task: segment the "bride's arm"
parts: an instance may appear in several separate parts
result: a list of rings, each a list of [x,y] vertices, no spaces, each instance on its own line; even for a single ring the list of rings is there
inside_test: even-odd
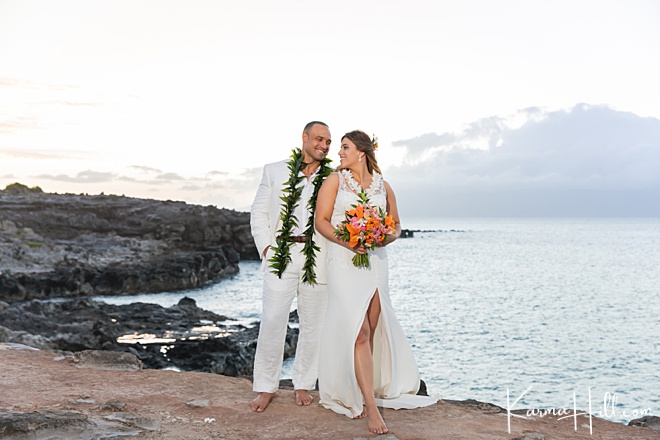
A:
[[[393,220],[395,224],[395,233],[390,235],[384,245],[391,243],[401,236],[401,227],[397,204],[395,195],[390,185],[384,180],[384,185],[386,190],[387,196],[387,212],[391,215]]]
[[[341,240],[334,235],[335,226],[332,225],[331,220],[339,185],[339,178],[337,173],[333,172],[326,179],[319,190],[316,203],[315,222],[315,227],[318,232],[326,238],[329,242],[341,245],[350,249],[348,243]]]
[[[315,227],[318,232],[331,242],[337,242],[337,239],[334,235],[334,228],[331,222],[332,213],[337,194],[339,181],[337,173],[333,172],[326,178],[318,192],[316,204],[315,219]]]

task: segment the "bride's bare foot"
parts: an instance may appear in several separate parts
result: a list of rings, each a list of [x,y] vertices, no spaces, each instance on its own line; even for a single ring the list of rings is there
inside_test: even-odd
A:
[[[268,406],[271,400],[278,395],[274,393],[261,392],[251,403],[251,407],[252,411],[259,413],[264,411]]]
[[[367,413],[368,421],[369,428],[372,433],[379,434],[384,434],[390,431],[389,430],[386,425],[379,411],[376,409]]]
[[[367,408],[363,407],[363,410],[361,414],[353,418],[354,420],[361,419],[367,417],[367,414],[366,409]]]
[[[296,400],[296,404],[299,406],[306,406],[310,405],[313,401],[313,397],[311,396],[307,390],[301,389],[297,389],[299,390],[294,390],[294,392]]]

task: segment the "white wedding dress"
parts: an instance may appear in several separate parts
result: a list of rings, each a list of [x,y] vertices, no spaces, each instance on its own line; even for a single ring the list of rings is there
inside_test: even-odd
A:
[[[408,409],[431,405],[439,401],[439,396],[416,396],[420,383],[419,370],[410,346],[395,315],[390,299],[388,284],[388,263],[386,247],[379,247],[369,252],[370,268],[356,268],[352,262],[354,252],[340,245],[331,244],[328,248],[328,300],[326,316],[321,337],[319,368],[319,380],[320,402],[324,407],[352,418],[363,413],[363,398],[354,371],[354,347],[358,332],[365,318],[370,301],[378,289],[381,306],[381,312],[374,336],[373,357],[374,373],[373,377],[375,395],[378,406],[396,409]],[[339,174],[339,186],[332,217],[332,225],[337,226],[345,217],[345,212],[360,200],[351,187],[359,192],[359,187],[348,170]],[[386,208],[386,192],[381,174],[374,172],[372,185],[367,191],[371,204]]]

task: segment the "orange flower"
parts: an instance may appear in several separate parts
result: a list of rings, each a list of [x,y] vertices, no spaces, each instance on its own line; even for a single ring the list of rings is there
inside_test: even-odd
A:
[[[351,237],[356,236],[360,233],[360,229],[355,227],[350,223],[347,222],[346,224],[346,228],[351,236]]]
[[[385,219],[385,226],[387,226],[389,228],[394,228],[395,224],[391,215],[387,215]]]

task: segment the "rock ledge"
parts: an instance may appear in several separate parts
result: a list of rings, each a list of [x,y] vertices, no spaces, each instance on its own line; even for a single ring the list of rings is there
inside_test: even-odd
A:
[[[592,436],[585,417],[574,432],[572,422],[551,417],[537,418],[531,417],[515,418],[508,433],[506,412],[493,410],[498,406],[474,401],[466,403],[441,401],[430,407],[413,410],[381,410],[391,432],[379,438],[369,433],[366,420],[352,420],[325,409],[315,403],[308,407],[296,407],[292,390],[283,389],[264,414],[256,414],[249,410],[249,403],[254,397],[249,380],[207,373],[143,370],[79,368],[73,361],[46,350],[20,349],[0,343],[0,439],[43,438],[48,429],[68,429],[64,420],[70,419],[80,431],[67,430],[67,439],[109,438],[115,428],[140,433],[134,438],[187,440],[212,439],[360,439],[364,438],[395,439],[489,439],[494,440],[531,439],[660,440],[660,432],[648,428],[629,426],[594,418]],[[56,421],[48,425],[33,425],[28,432],[16,432],[21,417],[55,417]],[[187,405],[194,401],[206,403],[202,405]]]

